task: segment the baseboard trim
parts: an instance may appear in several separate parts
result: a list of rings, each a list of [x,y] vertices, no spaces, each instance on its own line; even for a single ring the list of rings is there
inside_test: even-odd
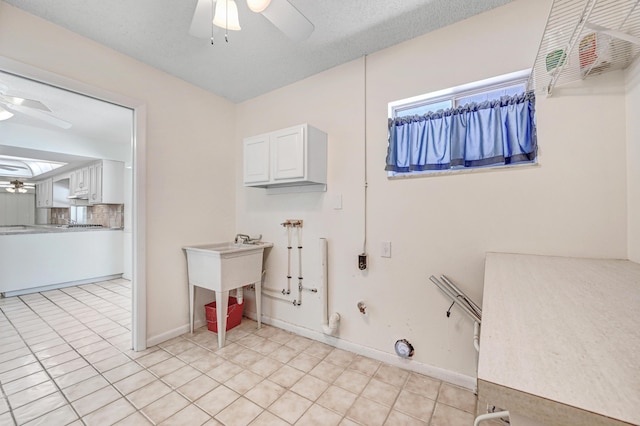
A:
[[[177,337],[190,331],[190,325],[186,324],[163,333],[152,336],[147,339],[147,347],[149,347],[157,345],[175,337]],[[200,320],[196,320],[194,323],[194,329],[196,329],[207,325],[206,321]]]
[[[98,277],[61,283],[53,284],[25,289],[7,291],[1,293],[2,297],[11,297],[34,293],[42,292],[75,286],[79,286],[92,283],[117,279],[122,278],[123,274],[114,274],[105,276]]]

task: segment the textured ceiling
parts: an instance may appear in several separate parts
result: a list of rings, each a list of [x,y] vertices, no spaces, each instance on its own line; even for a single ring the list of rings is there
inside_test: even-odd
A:
[[[242,31],[229,33],[229,42],[225,43],[222,30],[217,31],[214,46],[209,40],[192,37],[188,33],[197,0],[3,0],[8,3],[114,49],[234,102],[240,102],[289,84],[335,66],[434,30],[506,3],[512,0],[288,0],[315,25],[315,30],[308,39],[297,43],[290,40],[263,16],[250,11],[243,0],[237,0]]]

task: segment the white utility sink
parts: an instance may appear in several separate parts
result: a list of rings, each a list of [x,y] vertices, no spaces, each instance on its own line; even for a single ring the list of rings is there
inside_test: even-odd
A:
[[[263,262],[263,253],[265,248],[272,247],[273,243],[261,242],[247,244],[227,242],[208,244],[184,247],[187,257],[189,289],[190,319],[190,329],[193,333],[195,286],[215,291],[216,297],[216,308],[218,328],[218,344],[221,349],[224,345],[229,291],[254,283],[256,291],[256,303],[258,326],[261,327],[261,282]]]

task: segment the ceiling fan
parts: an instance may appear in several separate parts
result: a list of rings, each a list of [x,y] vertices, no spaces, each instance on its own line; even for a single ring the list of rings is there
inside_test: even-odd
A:
[[[69,129],[73,124],[56,117],[49,113],[53,112],[43,103],[37,100],[23,98],[7,94],[8,87],[0,83],[0,121],[11,118],[16,113],[28,116],[45,122],[52,125],[65,129]]]
[[[301,41],[307,39],[315,29],[314,25],[294,6],[288,0],[247,0],[247,5],[251,11],[262,14],[266,18],[289,38],[295,41]],[[239,24],[232,26],[230,17],[235,12],[237,18],[237,6],[233,0],[212,0],[198,0],[192,20],[189,32],[192,36],[200,38],[210,38],[211,34],[212,23],[223,28],[236,30],[240,30]],[[227,16],[228,20],[218,16],[219,10]],[[214,2],[216,6],[214,15]]]

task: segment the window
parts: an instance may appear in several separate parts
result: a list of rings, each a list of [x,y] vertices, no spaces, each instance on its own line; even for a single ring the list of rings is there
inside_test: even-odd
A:
[[[535,95],[526,91],[527,70],[416,97],[389,103],[389,143],[386,168],[390,176],[430,173],[437,171],[501,166],[522,163],[536,162],[537,146],[535,123]]]

